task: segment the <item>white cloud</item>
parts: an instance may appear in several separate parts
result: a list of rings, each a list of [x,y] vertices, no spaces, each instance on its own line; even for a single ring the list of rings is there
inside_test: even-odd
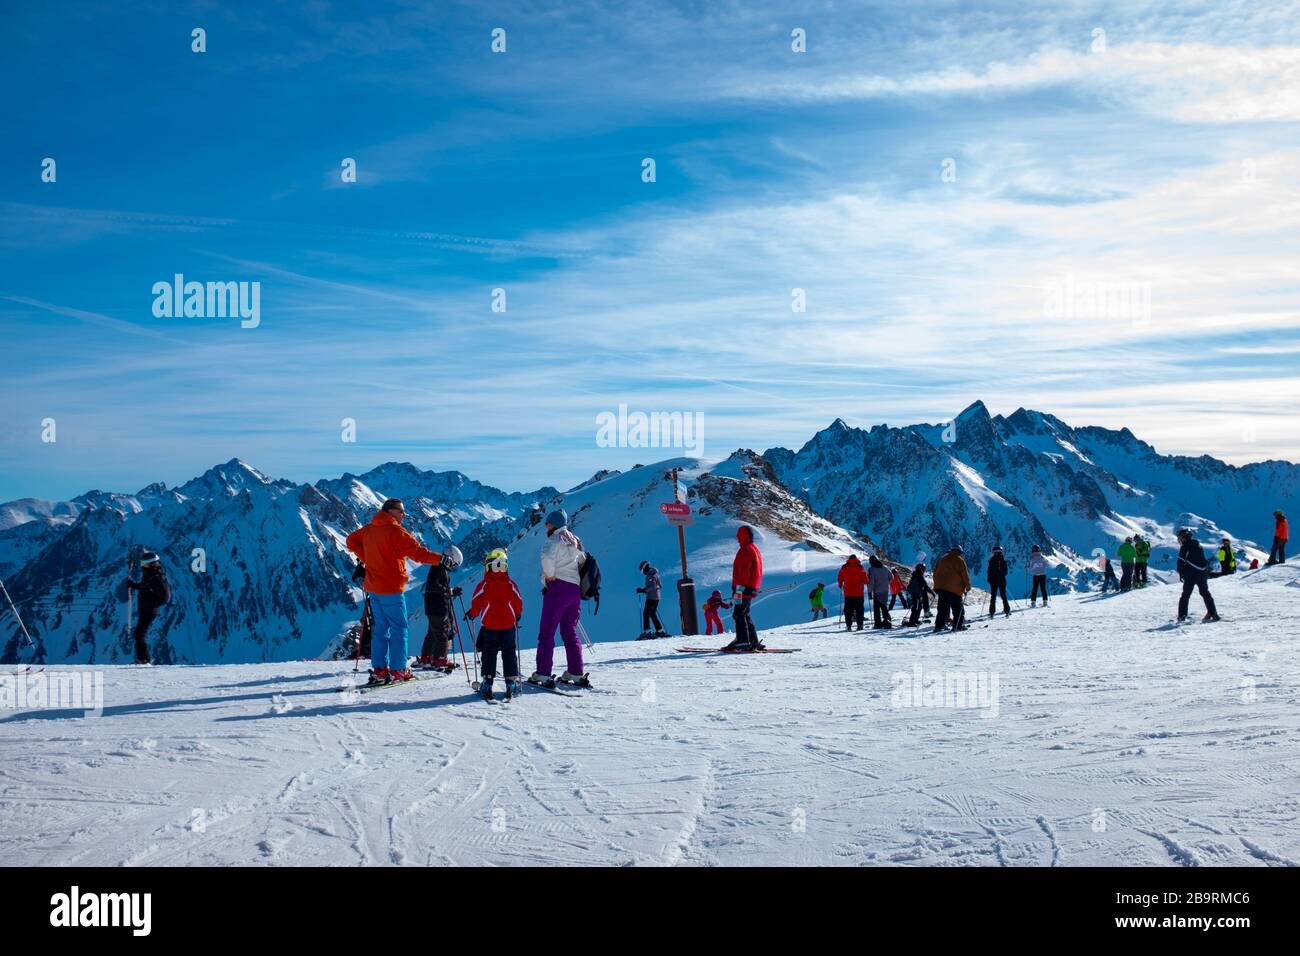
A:
[[[995,61],[977,69],[957,66],[900,75],[852,73],[829,77],[797,75],[788,79],[762,80],[747,76],[725,92],[740,98],[818,101],[1013,93],[1062,85],[1079,86],[1145,111],[1189,122],[1218,123],[1300,119],[1300,46],[1223,46],[1201,43],[1136,42],[1109,46],[1105,52],[1082,52],[1058,48],[1040,50],[1018,60]]]

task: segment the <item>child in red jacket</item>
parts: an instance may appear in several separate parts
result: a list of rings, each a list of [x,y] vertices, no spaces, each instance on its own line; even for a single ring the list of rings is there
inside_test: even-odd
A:
[[[731,603],[724,600],[719,590],[714,590],[703,606],[706,620],[706,636],[716,633],[720,634],[724,633],[725,629],[719,614],[719,608],[731,609]]]
[[[518,588],[508,575],[508,555],[503,549],[494,549],[485,558],[485,576],[476,588],[466,618],[472,619],[483,615],[476,646],[482,655],[479,691],[487,700],[492,700],[492,686],[496,673],[496,662],[498,650],[501,655],[506,687],[506,698],[510,699],[520,692],[517,638],[518,624],[523,608],[522,598]]]

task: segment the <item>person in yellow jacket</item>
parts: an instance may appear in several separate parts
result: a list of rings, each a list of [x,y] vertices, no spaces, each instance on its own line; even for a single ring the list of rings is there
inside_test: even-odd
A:
[[[1218,550],[1216,556],[1219,563],[1219,570],[1211,576],[1217,577],[1235,574],[1237,568],[1235,555],[1229,538],[1224,537]]]
[[[1146,586],[1148,582],[1147,571],[1152,549],[1150,541],[1141,535],[1134,535],[1134,542],[1136,556],[1134,584],[1138,589]]]

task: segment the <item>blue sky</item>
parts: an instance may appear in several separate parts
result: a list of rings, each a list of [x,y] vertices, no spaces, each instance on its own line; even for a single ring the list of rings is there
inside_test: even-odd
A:
[[[1300,28],[1289,3],[1073,3],[1051,11],[1020,4],[371,4],[279,3],[258,14],[233,4],[30,5],[8,11],[0,46],[0,325],[6,350],[0,444],[0,497],[68,497],[93,487],[132,491],[155,479],[174,484],[236,455],[273,475],[306,481],[397,459],[464,472],[508,489],[577,483],[600,467],[624,467],[671,453],[595,445],[595,415],[619,408],[703,413],[706,455],[800,443],[838,416],[855,425],[945,420],[978,397],[997,413],[1028,405],[1076,423],[1127,426],[1165,452],[1208,453],[1236,462],[1300,456],[1300,273]],[[230,319],[154,317],[152,285],[178,272],[188,279],[261,282],[261,325],[249,330]],[[1068,286],[1134,292],[1129,306],[1051,312],[1043,290]],[[342,158],[357,159],[357,183],[339,181]],[[490,52],[492,28],[506,29],[507,52]],[[791,29],[807,30],[807,53],[791,51]],[[207,52],[191,52],[192,28],[207,30]],[[357,442],[340,440],[342,418],[357,421]],[[57,182],[41,182],[43,158],[57,160]],[[643,158],[656,159],[657,182],[641,182]],[[43,419],[56,420],[58,441],[41,442]],[[791,311],[793,288],[806,290],[807,312]],[[489,308],[496,287],[506,289],[506,313]]]

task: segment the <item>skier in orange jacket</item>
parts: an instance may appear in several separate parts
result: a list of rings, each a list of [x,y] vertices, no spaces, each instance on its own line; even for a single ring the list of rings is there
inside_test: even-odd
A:
[[[441,563],[441,555],[424,548],[414,536],[401,525],[406,513],[401,499],[388,499],[370,523],[347,536],[347,545],[365,567],[364,588],[375,620],[371,638],[372,664],[370,684],[387,683],[412,679],[414,675],[408,666],[408,637],[409,627],[404,591],[409,576],[406,559],[422,564],[435,565]]]

